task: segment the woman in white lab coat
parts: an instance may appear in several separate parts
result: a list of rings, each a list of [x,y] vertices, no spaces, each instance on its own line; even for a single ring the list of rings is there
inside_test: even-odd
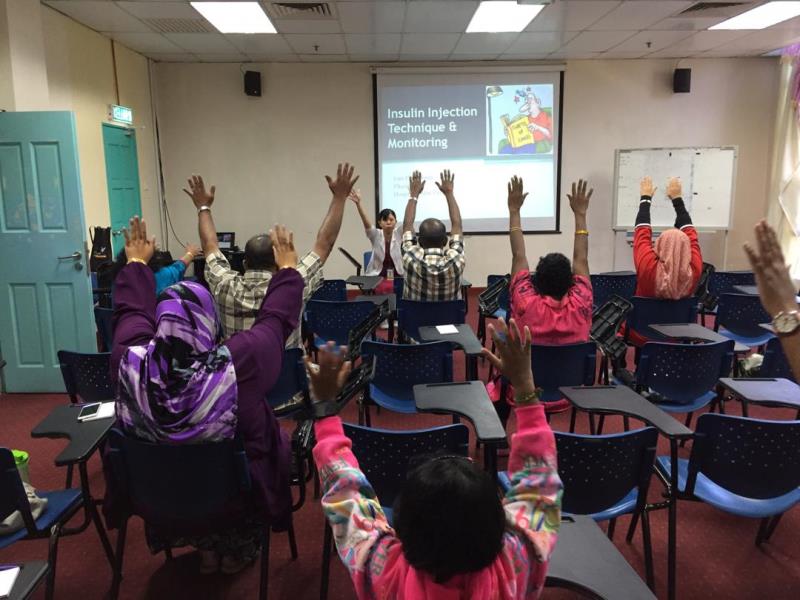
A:
[[[395,212],[390,209],[384,209],[379,213],[377,227],[373,226],[361,203],[360,190],[353,189],[349,196],[356,206],[365,229],[365,233],[372,246],[372,257],[365,271],[365,275],[379,275],[385,279],[375,290],[375,294],[388,294],[393,293],[393,276],[403,277],[404,273],[401,254],[402,228],[397,227],[397,220]]]

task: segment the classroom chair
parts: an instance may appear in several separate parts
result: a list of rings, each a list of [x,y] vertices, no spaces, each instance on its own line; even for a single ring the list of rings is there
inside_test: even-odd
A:
[[[346,284],[345,280],[339,279],[331,279],[329,280],[325,280],[317,290],[311,295],[311,300],[334,301],[343,302],[347,300]]]
[[[635,273],[625,271],[594,274],[590,274],[593,296],[593,304],[595,308],[601,308],[612,296],[616,295],[626,300],[630,300],[634,295],[636,287],[636,277]]]
[[[751,348],[755,348],[763,345],[773,338],[774,334],[762,328],[760,324],[771,322],[771,317],[764,308],[759,297],[754,295],[735,293],[723,293],[719,298],[714,329],[724,336]]]
[[[458,300],[434,302],[415,301],[400,299],[397,304],[398,327],[406,339],[419,340],[419,327],[449,324],[460,324],[465,323],[466,308],[463,300]]]
[[[334,341],[337,346],[348,345],[350,330],[355,328],[370,315],[375,308],[374,303],[367,301],[332,301],[313,299],[306,304],[306,317],[309,329],[313,334],[313,340],[314,348],[319,348],[323,346],[329,341]]]

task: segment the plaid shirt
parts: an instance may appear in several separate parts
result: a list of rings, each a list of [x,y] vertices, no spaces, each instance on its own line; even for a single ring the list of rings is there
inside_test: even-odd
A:
[[[405,274],[403,298],[408,300],[423,301],[446,301],[459,299],[461,277],[465,267],[464,245],[461,235],[452,235],[447,248],[431,248],[425,249],[413,243],[413,232],[405,232],[403,236],[402,249]]]
[[[217,251],[206,256],[205,278],[215,299],[222,323],[225,337],[227,338],[238,332],[250,329],[254,323],[267,292],[272,273],[265,270],[247,270],[243,276],[232,269],[223,252]],[[306,303],[323,282],[322,263],[320,257],[313,252],[309,252],[298,261],[297,270],[303,278],[304,282],[302,315]],[[302,348],[302,338],[299,326],[288,338],[285,348]]]

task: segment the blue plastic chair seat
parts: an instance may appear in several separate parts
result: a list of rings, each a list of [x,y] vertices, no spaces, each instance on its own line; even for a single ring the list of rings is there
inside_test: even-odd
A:
[[[82,497],[82,493],[80,489],[70,489],[48,492],[44,492],[37,490],[37,496],[48,499],[48,504],[43,512],[35,522],[37,529],[41,532],[45,532],[64,516],[65,513],[75,508],[80,504]],[[15,542],[28,537],[28,531],[24,526],[20,531],[4,536],[0,536],[0,549],[6,548]]]
[[[763,518],[781,514],[800,502],[800,487],[779,497],[767,499],[757,499],[745,497],[729,492],[706,477],[702,473],[698,473],[695,485],[694,495],[703,501],[721,510],[740,516],[754,518]],[[680,492],[685,492],[689,461],[685,459],[678,459],[678,488]],[[668,480],[670,476],[671,462],[670,457],[664,456],[658,456],[656,462],[656,467]]]
[[[320,349],[326,345],[329,340],[334,341],[337,346],[347,346],[349,341],[347,338],[343,339],[339,337],[325,338],[318,337],[315,333],[314,338],[314,344],[317,349]]]
[[[497,319],[501,318],[505,320],[507,319],[507,312],[504,308],[499,308],[492,314],[492,318],[497,318]]]
[[[687,404],[677,403],[663,402],[655,403],[658,407],[666,412],[677,413],[687,413],[696,411],[710,404],[716,396],[716,391],[709,391],[699,397],[693,401]]]
[[[762,335],[756,336],[747,336],[736,334],[730,331],[720,327],[718,333],[734,341],[745,345],[752,348],[764,345],[775,336],[766,330]]]
[[[392,507],[384,506],[382,505],[381,507],[386,517],[387,521],[390,526],[393,526],[393,509]]]
[[[412,414],[417,412],[412,389],[402,388],[393,389],[387,388],[380,388],[373,384],[370,384],[370,399],[383,408],[396,412],[408,414]]]

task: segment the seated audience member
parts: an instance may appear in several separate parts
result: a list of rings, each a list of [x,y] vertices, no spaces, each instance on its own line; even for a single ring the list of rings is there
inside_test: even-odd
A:
[[[763,219],[755,226],[756,248],[746,242],[744,248],[751,264],[758,287],[760,298],[765,309],[773,318],[773,326],[778,336],[792,372],[797,378],[800,373],[800,314],[796,298],[797,288],[790,276],[789,267],[786,263],[775,232]]]
[[[271,279],[277,269],[273,254],[272,242],[267,234],[259,234],[249,239],[245,247],[244,276],[232,269],[227,259],[219,249],[215,225],[210,211],[215,199],[215,186],[206,191],[202,177],[194,176],[189,181],[190,190],[183,189],[191,198],[198,211],[198,223],[201,242],[206,259],[205,278],[216,301],[226,337],[250,329],[257,316]],[[323,282],[322,267],[330,254],[340,230],[346,199],[359,176],[353,177],[354,168],[347,164],[339,164],[336,179],[325,177],[333,194],[329,209],[318,232],[314,248],[300,258],[296,269],[304,279],[304,305]],[[302,348],[302,337],[299,326],[288,339],[287,348]]]
[[[263,398],[278,378],[286,339],[297,324],[302,299],[303,281],[296,268],[297,260],[290,233],[280,225],[270,232],[277,270],[252,328],[220,343],[220,327],[213,299],[207,289],[195,282],[183,282],[168,288],[156,299],[153,273],[145,267],[153,254],[155,239],[147,239],[145,223],[134,217],[127,232],[125,250],[128,262],[117,277],[114,343],[111,362],[112,378],[119,381],[116,411],[119,426],[128,434],[154,443],[187,444],[216,441],[238,437],[243,441],[252,483],[251,524],[205,536],[170,541],[176,544],[190,544],[202,550],[202,570],[234,573],[254,560],[259,548],[258,519],[278,529],[288,527],[291,508],[289,484],[290,444]],[[163,549],[164,538],[148,527],[148,542],[154,553]],[[111,478],[105,506],[107,517],[114,522],[114,483]]]
[[[179,260],[171,261],[169,253],[157,250],[154,253],[148,264],[154,274],[157,297],[164,289],[182,280],[186,269],[201,252],[200,247],[194,244],[188,244],[185,248],[185,253]],[[127,263],[124,247],[117,255],[111,269],[112,297],[113,303],[113,286],[119,273]]]
[[[360,191],[354,189],[350,195],[350,199],[355,203],[364,227],[366,235],[372,246],[372,257],[365,271],[365,275],[378,275],[385,278],[375,290],[375,294],[389,294],[394,293],[394,282],[388,278],[390,273],[395,276],[404,277],[401,249],[401,229],[397,227],[396,213],[391,209],[382,209],[378,215],[377,228],[373,226],[361,203]]]
[[[316,445],[313,452],[324,490],[322,507],[332,529],[339,556],[349,571],[358,599],[418,598],[533,599],[541,593],[560,522],[561,484],[557,471],[555,441],[538,398],[531,371],[529,329],[521,333],[512,319],[508,329],[502,319],[498,324],[501,335],[489,326],[497,348],[497,356],[485,350],[485,356],[515,384],[518,430],[513,436],[508,467],[513,485],[501,501],[492,477],[467,457],[436,454],[410,470],[393,508],[393,526],[388,523],[378,497],[360,468],[338,416],[325,416],[335,412],[334,400],[350,366],[331,347],[320,352],[320,365],[308,365],[315,414],[320,416],[315,425]]]
[[[413,231],[418,197],[425,188],[420,172],[415,171],[410,179],[410,196],[404,216],[402,244],[402,262],[405,275],[403,294],[404,299],[418,301],[447,301],[459,299],[462,275],[465,267],[464,244],[462,238],[462,222],[459,208],[453,193],[454,176],[447,170],[440,174],[441,181],[435,183],[447,200],[451,225],[451,235],[449,241],[444,223],[438,219],[430,218],[421,222],[415,245]]]

